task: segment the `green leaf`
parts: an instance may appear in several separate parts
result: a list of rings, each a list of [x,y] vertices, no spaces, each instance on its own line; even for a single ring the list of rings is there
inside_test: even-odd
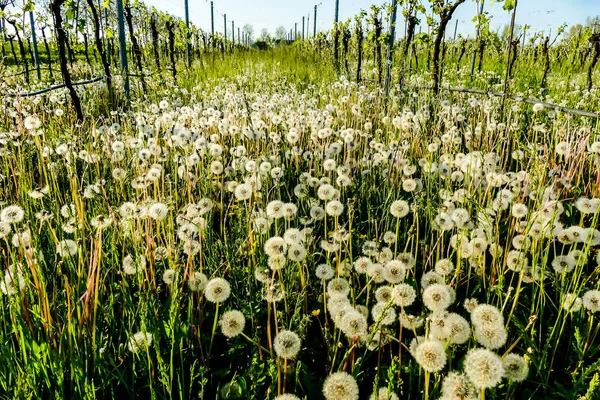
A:
[[[503,9],[507,11],[512,11],[515,7],[516,0],[505,0],[505,2],[503,6]]]

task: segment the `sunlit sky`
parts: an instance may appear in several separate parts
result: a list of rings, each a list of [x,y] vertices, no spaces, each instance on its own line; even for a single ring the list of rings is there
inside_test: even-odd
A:
[[[223,14],[227,14],[227,29],[230,36],[231,20],[235,21],[236,30],[245,24],[251,24],[257,36],[264,27],[272,34],[278,26],[284,26],[288,31],[294,28],[294,24],[298,22],[298,32],[301,32],[302,16],[305,16],[312,35],[314,19],[314,5],[318,5],[317,18],[317,31],[324,31],[330,29],[334,21],[335,0],[214,0],[215,30],[223,33]],[[600,15],[600,0],[519,0],[516,21],[517,25],[530,25],[532,31],[555,31],[563,22],[572,25],[585,22],[587,17],[593,18]],[[478,9],[474,0],[468,0],[457,9],[457,13],[449,28],[453,32],[455,20],[459,21],[457,34],[472,35],[476,32],[472,21]],[[193,23],[206,31],[210,31],[210,0],[189,0],[190,18]],[[340,0],[340,20],[345,20],[354,16],[361,10],[369,10],[371,4],[389,4],[390,0],[386,2],[379,0]],[[510,15],[502,9],[502,4],[497,1],[486,0],[484,9],[492,15],[491,29],[496,30],[510,23]],[[145,3],[184,18],[184,0],[143,0]],[[398,37],[404,36],[404,23],[399,13],[398,28]],[[423,19],[422,29],[426,31],[427,26]]]

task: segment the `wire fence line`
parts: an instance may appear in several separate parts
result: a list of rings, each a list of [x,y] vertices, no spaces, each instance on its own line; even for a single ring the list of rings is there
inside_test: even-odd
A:
[[[441,87],[442,90],[489,96],[502,97],[530,104],[542,104],[546,109],[550,109],[561,112],[574,115],[591,118],[600,119],[600,112],[592,112],[575,109],[545,102],[505,93],[501,92],[480,90],[476,89],[456,87]],[[39,95],[59,89],[65,88],[67,84],[59,84],[38,91],[26,93],[10,93],[6,96],[15,97],[30,97]],[[80,86],[94,83],[107,79],[105,75],[88,80],[73,82],[72,86]],[[431,86],[405,85],[405,87],[418,90],[433,90]],[[150,77],[159,71],[155,71],[151,73],[142,75],[136,74],[127,74],[131,77]]]
[[[30,97],[48,93],[48,92],[64,88],[66,87],[66,84],[57,84],[59,85],[54,85],[47,88],[32,92],[24,93],[9,93],[5,96],[14,97]],[[106,74],[92,79],[74,82],[71,85],[76,86],[86,85],[99,82],[107,78]],[[144,77],[149,77],[157,73],[159,71],[154,71],[153,73],[141,75],[139,74],[128,74],[129,77],[133,77],[137,78]],[[116,76],[121,76],[119,75],[113,75]],[[169,68],[166,69],[169,70]]]
[[[600,119],[600,112],[592,112],[575,109],[558,105],[536,100],[501,92],[480,90],[478,89],[463,88],[459,87],[440,87],[440,89],[455,92],[460,92],[481,95],[500,97],[502,97],[531,104],[542,104],[545,108],[569,114],[592,118]],[[433,90],[433,88],[428,86],[421,86],[405,85],[410,88],[420,90]]]
[[[29,72],[27,71],[23,71],[16,73],[2,76],[2,78],[10,78],[20,76],[25,74]],[[57,72],[56,70],[49,67],[40,67],[40,70],[49,70],[53,72]],[[34,70],[30,70],[29,73],[35,72],[35,68]]]
[[[458,92],[497,97],[505,97],[505,98],[523,102],[534,105],[539,104],[543,105],[545,109],[550,109],[569,114],[598,119],[600,119],[600,112],[592,112],[570,108],[546,102],[514,95],[507,93],[467,88],[446,86],[440,86],[440,90],[444,90],[454,92]],[[417,85],[403,84],[403,87],[418,90],[433,90],[432,86]],[[363,81],[367,81],[375,83],[376,79],[363,79]]]
[[[65,88],[67,84],[58,84],[60,85],[55,85],[38,91],[26,93],[8,93],[7,96],[14,97],[30,97],[39,95],[55,90]],[[72,85],[75,86],[85,85],[98,82],[106,79],[106,76],[101,76],[92,79],[83,81],[73,82]]]

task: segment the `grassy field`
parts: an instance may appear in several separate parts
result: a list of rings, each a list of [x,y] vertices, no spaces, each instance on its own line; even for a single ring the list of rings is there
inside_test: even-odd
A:
[[[600,397],[599,325],[600,297],[600,138],[597,119],[581,118],[499,98],[444,92],[438,97],[410,87],[430,82],[426,71],[414,69],[401,90],[394,86],[388,98],[377,85],[373,62],[366,60],[364,82],[355,84],[352,72],[337,74],[328,54],[313,46],[297,45],[204,58],[174,78],[165,70],[149,79],[145,94],[134,77],[131,106],[108,112],[104,82],[79,88],[86,118],[78,123],[62,89],[37,97],[10,97],[24,83],[19,76],[0,84],[5,111],[0,118],[0,361],[0,398],[279,399],[596,399]],[[562,67],[551,74],[547,91],[538,92],[538,78],[515,77],[515,88],[530,96],[592,111],[598,107],[598,92],[584,90],[585,76]],[[475,87],[496,88],[502,84],[503,68],[476,74]],[[445,84],[467,85],[468,67],[445,71]],[[72,71],[84,78],[87,66],[80,60]],[[47,87],[49,77],[27,89]]]

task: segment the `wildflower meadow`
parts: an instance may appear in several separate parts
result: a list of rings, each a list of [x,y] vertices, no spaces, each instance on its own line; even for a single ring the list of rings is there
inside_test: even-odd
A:
[[[600,108],[599,36],[594,25],[567,26],[545,36],[514,25],[501,35],[486,28],[484,13],[475,38],[443,32],[455,9],[475,1],[390,1],[367,10],[325,32],[309,25],[303,35],[259,38],[232,28],[228,36],[204,31],[139,2],[114,0],[16,2],[1,0],[4,35],[0,63],[0,371],[0,399],[200,399],[353,400],[600,399]],[[428,33],[416,33],[414,17],[419,12],[433,17]],[[517,1],[505,0],[505,15],[519,13]],[[394,42],[391,27],[408,32]],[[33,59],[29,52],[36,32],[37,47]]]

